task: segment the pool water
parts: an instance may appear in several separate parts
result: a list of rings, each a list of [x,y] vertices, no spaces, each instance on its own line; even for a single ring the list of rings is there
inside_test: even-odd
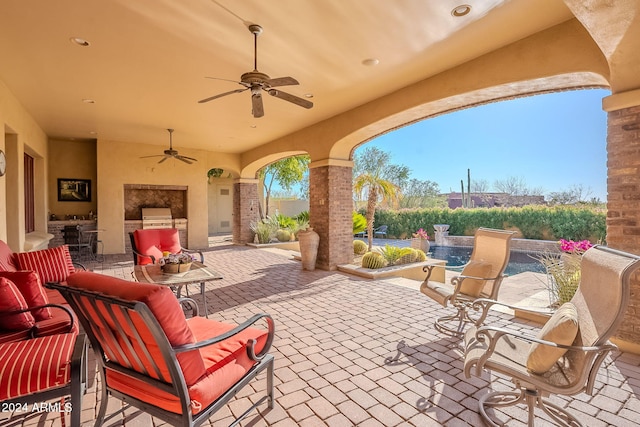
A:
[[[539,261],[533,258],[537,253],[535,252],[511,251],[510,260],[504,273],[510,276],[528,271],[540,273],[545,273],[545,269]],[[429,256],[438,259],[446,260],[448,266],[456,266],[465,264],[469,259],[472,251],[472,247],[431,246]]]

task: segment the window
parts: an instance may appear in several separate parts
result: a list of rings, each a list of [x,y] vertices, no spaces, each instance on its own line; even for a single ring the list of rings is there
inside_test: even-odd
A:
[[[35,232],[35,201],[34,190],[35,192],[34,183],[34,158],[24,153],[24,176],[25,222],[25,233]]]

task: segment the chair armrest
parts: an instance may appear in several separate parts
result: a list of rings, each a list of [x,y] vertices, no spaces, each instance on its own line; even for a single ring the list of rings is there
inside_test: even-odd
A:
[[[516,331],[498,327],[488,326],[482,326],[476,330],[475,338],[480,342],[484,342],[487,338],[489,341],[485,354],[478,360],[476,367],[477,376],[481,376],[481,370],[488,359],[493,353],[500,337],[507,335],[531,343],[535,343],[569,351],[579,351],[589,353],[595,353],[599,358],[595,365],[599,365],[609,351],[613,351],[617,349],[615,345],[610,343],[598,346],[586,346],[564,345],[549,341],[540,339],[520,331]]]
[[[506,303],[491,299],[487,298],[479,298],[474,301],[472,307],[476,312],[482,310],[481,316],[477,318],[475,322],[475,327],[482,327],[485,320],[490,308],[495,305],[527,313],[536,314],[548,314],[546,311],[533,309]]]
[[[63,310],[69,317],[70,321],[69,326],[69,331],[73,330],[74,324],[74,316],[69,308],[61,305],[55,304],[45,304],[41,305],[26,308],[26,309],[7,311],[0,312],[0,316],[13,315],[21,314],[22,313],[29,312],[43,308],[55,308]]]
[[[428,273],[424,281],[427,282],[429,279],[432,273],[435,268],[441,268],[450,271],[455,271],[459,269],[463,269],[466,265],[466,264],[458,266],[449,266],[437,264],[432,264],[434,265],[427,265],[423,267],[423,272],[424,272]]]
[[[178,302],[187,310],[189,310],[192,312],[192,316],[199,316],[199,308],[196,302],[192,298],[186,297],[180,297],[182,298],[178,298]]]
[[[75,268],[81,270],[86,271],[87,269],[85,265],[77,262],[73,262],[74,269]]]
[[[451,278],[451,283],[454,287],[454,291],[451,297],[452,301],[456,300],[458,294],[467,295],[460,292],[460,290],[465,279],[470,279],[486,281],[492,280],[494,281],[505,277],[507,276],[502,275],[495,277],[487,277],[489,278],[464,275],[459,275]]]
[[[181,248],[181,251],[190,254],[199,254],[201,264],[202,263],[204,263],[204,257],[202,251],[198,250],[192,250],[184,248]]]
[[[152,264],[154,264],[156,263],[156,259],[153,255],[141,253],[137,251],[134,249],[132,249],[132,251],[135,255],[143,257],[147,257],[151,259],[152,260]]]
[[[261,352],[257,354],[255,352],[255,346],[258,342],[254,339],[249,340],[247,351],[252,360],[257,361],[261,360],[267,353],[270,348],[273,341],[275,329],[274,322],[271,316],[267,314],[256,314],[246,321],[233,329],[225,333],[209,339],[191,344],[188,344],[172,348],[177,353],[188,351],[205,347],[225,340],[241,332],[257,322],[259,320],[263,318],[266,320],[268,327],[268,332],[267,341]]]

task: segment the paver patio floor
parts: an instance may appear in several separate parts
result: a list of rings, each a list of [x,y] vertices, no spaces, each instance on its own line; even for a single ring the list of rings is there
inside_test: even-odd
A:
[[[223,273],[224,279],[207,285],[206,296],[210,318],[238,323],[256,312],[269,312],[276,321],[276,337],[272,349],[275,359],[275,409],[251,414],[241,426],[482,426],[477,407],[477,398],[486,392],[491,378],[491,388],[511,389],[509,380],[485,372],[481,378],[465,379],[463,372],[462,354],[456,340],[437,333],[431,324],[445,310],[412,287],[394,285],[392,281],[374,281],[329,271],[302,271],[300,263],[281,253],[220,243],[206,252],[205,263]],[[607,359],[597,381],[595,397],[583,394],[570,398],[552,398],[555,403],[570,408],[586,426],[636,426],[640,419],[640,356],[617,352]],[[264,387],[264,377],[260,377],[225,408],[211,418],[208,425],[217,426],[228,425],[234,415],[242,413],[248,401],[259,398]],[[132,263],[130,256],[106,256],[105,263],[89,265],[97,272],[131,280]],[[154,426],[167,425],[129,407],[104,423],[109,426]],[[60,426],[59,414],[31,414],[0,422],[7,426]],[[83,401],[83,425],[91,425],[96,415],[101,382],[96,377]],[[493,319],[500,325],[513,324],[513,317],[497,312]],[[112,414],[122,407],[118,400],[110,399],[107,413]],[[516,320],[516,328],[529,329],[534,323]],[[523,420],[523,411],[511,410],[508,416]],[[510,426],[523,424],[503,416]],[[194,299],[201,302],[194,286]]]

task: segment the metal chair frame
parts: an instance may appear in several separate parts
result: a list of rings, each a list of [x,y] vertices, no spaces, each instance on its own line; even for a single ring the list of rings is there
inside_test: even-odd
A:
[[[90,291],[52,283],[46,285],[61,292],[77,314],[86,331],[95,354],[102,380],[101,404],[94,427],[100,427],[105,420],[108,396],[113,396],[174,426],[201,426],[214,413],[228,403],[237,393],[260,373],[266,369],[267,373],[266,395],[259,399],[234,421],[231,426],[236,425],[257,407],[266,401],[269,409],[274,407],[274,357],[267,353],[273,341],[274,336],[273,319],[267,314],[255,315],[225,334],[203,341],[178,347],[171,346],[163,330],[148,306],[141,302],[124,300]],[[269,327],[269,334],[262,352],[256,354],[253,347],[256,342],[249,342],[247,353],[256,363],[241,379],[207,407],[196,414],[192,414],[187,386],[176,356],[179,353],[201,348],[220,342],[238,333],[254,324],[261,319],[265,319]],[[121,326],[118,316],[134,331],[132,315],[141,318],[161,352],[163,361],[169,372],[169,378],[159,380],[129,368],[133,366],[142,366],[140,360],[143,356],[132,352],[132,358],[126,356],[129,350],[134,348],[134,343],[144,349],[146,346],[139,334],[134,338],[128,337]],[[106,370],[113,370],[146,382],[151,386],[173,395],[181,402],[181,415],[150,404],[108,386],[106,380]],[[107,338],[112,346],[103,346],[94,322],[101,325],[111,335]],[[195,301],[184,297],[181,302],[190,306],[196,316],[198,308]],[[147,353],[144,361],[159,371],[157,362]],[[114,351],[130,365],[117,364]],[[118,330],[112,331],[106,327],[108,323],[115,324]],[[98,310],[98,301],[107,309]],[[97,313],[91,317],[90,312]]]

